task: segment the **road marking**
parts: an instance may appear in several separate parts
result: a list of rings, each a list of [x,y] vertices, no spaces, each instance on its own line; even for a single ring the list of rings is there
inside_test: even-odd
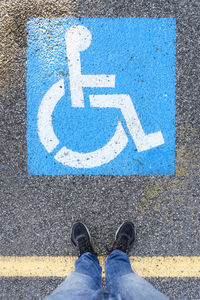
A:
[[[74,25],[65,34],[67,55],[69,63],[69,71],[70,87],[72,107],[84,107],[84,98],[83,87],[115,87],[115,75],[82,75],[81,71],[80,52],[85,50],[90,46],[92,39],[90,30],[84,26]],[[145,134],[142,126],[130,96],[126,94],[114,94],[110,95],[104,94],[98,95],[89,95],[90,106],[96,108],[108,108],[121,109],[121,111],[138,152],[146,151],[164,144],[165,142],[161,131]],[[77,152],[64,147],[53,157],[62,164],[74,168],[89,168],[98,167],[107,163],[114,159],[123,151],[127,144],[128,139],[121,123],[117,122],[122,128],[119,135],[117,132],[118,127],[114,135],[106,145],[97,150],[87,153]],[[61,79],[50,87],[43,98],[39,107],[38,114],[38,134],[42,143],[50,154],[57,146],[59,142],[54,132],[53,125],[53,111],[57,104],[65,94],[64,79]]]
[[[28,22],[27,75],[27,136],[28,158],[28,173],[38,175],[55,175],[76,174],[99,175],[113,174],[117,175],[152,174],[175,174],[175,60],[176,20],[172,18],[80,18],[61,18],[43,19],[31,18]],[[146,35],[146,28],[150,29]]]
[[[60,256],[56,257],[46,256],[26,256],[22,257],[2,256],[0,259],[0,276],[3,277],[65,277],[69,275],[74,269],[74,263],[78,257],[70,256]],[[179,278],[188,277],[193,277],[200,278],[200,256],[176,256],[170,257],[157,256],[153,257],[130,257],[132,267],[135,272],[143,277],[155,277],[159,278],[166,277],[175,277]],[[101,256],[99,258],[101,266],[103,267],[103,276],[105,275],[104,268],[105,257]]]

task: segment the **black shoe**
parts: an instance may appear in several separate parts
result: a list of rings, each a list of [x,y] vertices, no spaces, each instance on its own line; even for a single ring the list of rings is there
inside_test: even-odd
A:
[[[90,252],[96,255],[91,244],[91,237],[89,231],[85,225],[82,223],[80,222],[73,224],[71,236],[71,241],[75,248],[78,252],[78,256],[80,257],[83,254],[87,252]]]
[[[115,237],[115,241],[112,248],[112,251],[116,249],[128,254],[129,251],[132,247],[136,237],[136,233],[134,225],[132,222],[125,222],[123,223],[122,223],[116,232]]]

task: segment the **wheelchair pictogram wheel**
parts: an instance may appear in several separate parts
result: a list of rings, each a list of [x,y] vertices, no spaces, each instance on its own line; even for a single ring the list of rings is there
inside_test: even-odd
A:
[[[120,121],[118,121],[117,127],[115,132],[113,136],[106,145],[96,151],[85,153],[73,151],[66,147],[62,147],[54,156],[55,160],[61,163],[66,166],[74,168],[91,168],[98,167],[109,162],[117,157],[123,150],[126,146],[128,142],[128,138],[126,134]],[[53,127],[52,120],[52,116],[54,109],[57,104],[65,94],[64,79],[61,79],[50,88],[47,92],[43,98],[39,107],[37,122],[38,126],[38,134],[41,141],[48,153],[51,153],[58,146],[60,142],[55,134]]]

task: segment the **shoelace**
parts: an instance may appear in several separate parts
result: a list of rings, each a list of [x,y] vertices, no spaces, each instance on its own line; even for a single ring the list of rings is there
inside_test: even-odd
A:
[[[77,240],[79,252],[81,256],[83,253],[84,253],[89,251],[90,253],[90,247],[88,243],[88,240],[84,237],[82,237]]]
[[[112,247],[110,248],[106,245],[107,254],[109,255],[113,250],[117,249],[122,251],[126,253],[128,252],[128,245],[129,241],[128,237],[124,236],[123,236],[119,239],[121,240],[115,240],[115,241]]]
[[[120,239],[121,240],[117,241],[116,245],[116,249],[118,249],[124,252],[127,252],[128,248],[128,245],[129,241],[128,237],[127,237],[123,235]]]

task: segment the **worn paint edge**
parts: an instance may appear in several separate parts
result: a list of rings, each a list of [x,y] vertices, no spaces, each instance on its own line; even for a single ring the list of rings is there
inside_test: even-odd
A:
[[[19,257],[15,256],[0,256],[0,276],[3,277],[65,277],[74,271],[74,264],[77,258],[73,256],[23,256]],[[143,277],[155,277],[159,278],[164,277],[176,277],[180,278],[187,277],[195,277],[200,278],[200,256],[173,256],[171,257],[156,256],[152,257],[130,257],[131,265],[135,272]],[[106,258],[100,255],[99,259],[100,263],[103,268],[103,277],[105,274],[104,263]]]

